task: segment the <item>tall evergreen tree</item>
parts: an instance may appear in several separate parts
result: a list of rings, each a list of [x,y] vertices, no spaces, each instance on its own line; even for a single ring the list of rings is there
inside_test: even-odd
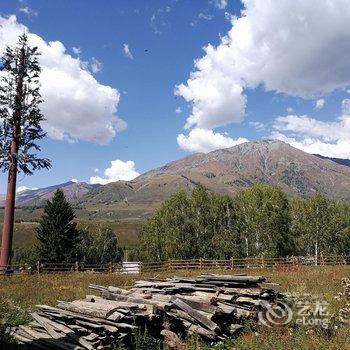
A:
[[[40,125],[44,118],[38,107],[42,101],[39,89],[39,75],[41,70],[38,61],[37,47],[31,48],[28,44],[26,34],[19,37],[18,45],[13,48],[7,47],[1,58],[0,69],[2,71],[0,85],[0,168],[8,173],[7,191],[3,225],[0,265],[0,271],[4,272],[9,263],[12,245],[15,201],[17,172],[21,171],[27,175],[31,175],[37,169],[50,167],[50,160],[37,158],[36,151],[40,151],[37,141],[43,138],[45,134]]]
[[[52,201],[48,201],[44,209],[44,213],[36,230],[39,243],[38,248],[39,258],[46,262],[71,262],[77,260],[79,257],[79,246],[81,239],[81,231],[77,229],[77,224],[73,221],[75,218],[75,214],[70,204],[66,199],[62,190],[58,189],[53,196]]]

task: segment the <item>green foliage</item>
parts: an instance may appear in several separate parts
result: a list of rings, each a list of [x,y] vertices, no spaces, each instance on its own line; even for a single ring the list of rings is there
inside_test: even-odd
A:
[[[243,243],[242,250],[245,256],[264,256],[269,257],[284,256],[292,254],[294,250],[294,242],[289,228],[290,224],[289,205],[287,197],[280,188],[266,185],[255,185],[248,189],[239,192],[235,199],[238,216],[237,227],[240,233],[241,238],[240,242]]]
[[[25,264],[34,265],[39,259],[37,248],[33,245],[31,246],[26,246],[16,247],[13,252],[14,252],[12,262],[15,264]]]
[[[132,348],[136,350],[151,350],[149,349],[156,350],[162,350],[163,348],[162,341],[152,336],[145,330],[143,333],[139,332],[135,334],[134,341]]]
[[[69,262],[76,261],[79,257],[79,246],[81,239],[81,231],[77,229],[76,224],[73,220],[75,219],[75,214],[71,206],[67,201],[62,190],[58,189],[53,196],[52,201],[48,201],[44,209],[44,213],[36,230],[37,234],[37,238],[39,242],[38,247],[38,253],[41,260],[47,262]]]
[[[307,255],[312,255],[343,254],[350,255],[350,203],[338,201],[333,201],[320,194],[317,194],[309,199],[294,198],[291,203],[292,229],[297,240],[300,254]]]
[[[123,251],[118,245],[118,240],[117,236],[109,226],[101,227],[96,231],[92,233],[88,232],[84,232],[81,237],[82,237],[81,245],[80,246],[82,259],[81,261],[88,264],[102,264],[112,262],[118,262],[122,260],[123,255]]]
[[[350,254],[350,205],[346,202],[337,202],[330,200],[319,194],[307,199],[293,198],[289,200],[280,188],[272,186],[259,184],[241,191],[233,198],[214,194],[199,186],[188,195],[184,192],[179,192],[166,201],[162,206],[147,222],[141,229],[140,240],[140,255],[142,260],[151,261],[161,261],[169,258],[182,259],[198,258],[219,259],[227,259],[231,257],[278,257],[294,255],[305,255]]]
[[[38,60],[38,54],[37,47],[29,47],[26,34],[24,34],[19,37],[18,45],[14,47],[7,47],[1,58],[0,67],[1,74],[0,99],[0,167],[4,171],[8,170],[14,156],[16,157],[19,169],[26,174],[32,175],[36,169],[46,168],[50,168],[51,164],[49,160],[44,158],[38,158],[36,152],[41,150],[37,142],[47,134],[42,129],[40,124],[44,119],[39,107],[43,101],[40,94],[40,84],[39,77],[41,70]],[[11,145],[14,140],[18,148],[13,156],[13,149],[11,149]]]
[[[12,344],[14,342],[10,336],[7,331],[8,327],[13,327],[21,324],[26,323],[30,320],[30,316],[28,311],[23,309],[23,308],[16,304],[12,301],[8,299],[0,298],[0,346],[1,350],[3,345],[5,349],[10,349]]]
[[[146,224],[142,227],[140,237],[140,244],[141,258],[145,260],[163,260],[169,258],[177,258],[179,259],[221,257],[226,255],[228,250],[235,249],[234,239],[229,239],[235,236],[234,225],[233,226],[235,216],[233,202],[229,197],[224,197],[208,192],[204,187],[196,187],[189,197],[185,192],[179,192],[166,201],[157,213],[150,218]],[[222,245],[223,240],[229,245]]]

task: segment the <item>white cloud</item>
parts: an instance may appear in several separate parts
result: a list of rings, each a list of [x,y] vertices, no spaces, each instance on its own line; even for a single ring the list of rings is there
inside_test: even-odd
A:
[[[169,6],[163,6],[165,7],[158,8],[152,15],[150,19],[151,27],[154,34],[161,34],[163,29],[164,28],[169,27],[169,23],[167,19],[167,15],[171,12],[171,7]]]
[[[94,73],[100,72],[102,69],[102,63],[99,61],[94,57],[92,57],[90,61],[91,72],[92,71]]]
[[[261,84],[268,90],[306,98],[317,98],[336,89],[345,88],[350,85],[350,71],[347,57],[350,55],[350,0],[327,1],[311,0],[264,0],[243,0],[244,8],[241,17],[232,19],[232,27],[217,47],[209,45],[204,48],[205,56],[195,61],[195,68],[187,82],[176,87],[175,92],[192,104],[192,112],[187,120],[186,127],[212,128],[242,120],[245,113],[246,98],[243,89],[254,88]]]
[[[228,4],[228,0],[213,0],[214,6],[219,9],[226,9],[226,8]]]
[[[175,112],[179,114],[180,113],[182,113],[182,111],[181,107],[177,107],[175,111]]]
[[[350,99],[344,99],[342,105],[342,115],[335,121],[321,121],[305,115],[301,116],[291,115],[276,118],[273,126],[274,130],[271,135],[271,137],[290,143],[293,146],[309,153],[318,154],[330,157],[343,158],[350,158]]]
[[[207,20],[209,21],[213,19],[214,17],[214,16],[210,14],[206,14],[202,12],[200,12],[198,16],[199,18],[203,20]]]
[[[323,108],[325,104],[325,99],[318,99],[315,103],[315,109],[319,109],[318,110]]]
[[[127,124],[116,116],[117,108],[120,97],[119,91],[109,86],[100,84],[87,69],[83,69],[83,62],[78,58],[74,58],[66,52],[64,45],[59,41],[46,42],[39,35],[28,33],[29,45],[37,46],[41,54],[39,60],[42,67],[41,80],[41,91],[44,101],[41,108],[47,120],[43,123],[43,127],[50,137],[55,139],[75,141],[79,139],[103,144],[107,143],[115,137],[117,131],[124,130]],[[17,22],[15,15],[7,18],[0,16],[0,52],[4,51],[6,45],[12,45],[17,43],[19,35],[28,32],[28,28]]]
[[[38,16],[38,12],[32,9],[28,6],[22,5],[19,9],[19,11],[25,14],[29,17],[34,17]]]
[[[77,183],[79,182],[77,179],[73,178],[70,180],[70,182]]]
[[[256,122],[252,121],[254,122],[249,122],[249,125],[253,126],[257,131],[260,131],[264,129],[265,127],[265,125],[263,123],[255,121]]]
[[[291,107],[288,107],[287,110],[288,113],[293,113],[294,111],[295,110]]]
[[[90,177],[90,184],[105,184],[121,180],[129,181],[135,178],[140,175],[135,168],[135,164],[133,161],[129,160],[125,162],[120,160],[111,161],[111,166],[104,171],[104,176],[102,177],[96,176]]]
[[[124,43],[123,46],[123,51],[126,56],[127,57],[132,60],[134,59],[134,58],[131,52],[128,44]]]
[[[184,150],[191,152],[200,152],[207,153],[214,150],[219,149],[231,147],[239,144],[244,142],[248,142],[248,140],[244,138],[239,138],[235,140],[229,137],[219,133],[215,133],[211,130],[207,130],[198,128],[194,128],[196,129],[191,130],[187,136],[183,134],[179,134],[177,138],[178,145]]]
[[[79,56],[81,53],[82,52],[80,47],[72,47],[72,49],[73,53]]]
[[[19,186],[18,188],[17,186],[16,193],[19,194],[28,190],[36,190],[39,188],[35,187],[31,188],[24,186]]]

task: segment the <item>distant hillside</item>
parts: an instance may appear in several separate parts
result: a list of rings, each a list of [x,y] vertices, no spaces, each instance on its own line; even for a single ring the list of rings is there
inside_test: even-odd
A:
[[[38,190],[25,191],[18,196],[17,206],[31,206],[44,204],[57,188],[61,187],[70,201],[80,204],[85,217],[91,220],[102,219],[118,220],[133,219],[143,219],[149,216],[166,199],[171,195],[181,190],[189,191],[200,184],[217,193],[233,195],[239,190],[257,183],[262,183],[280,186],[285,192],[292,195],[309,196],[317,192],[322,193],[331,198],[350,199],[350,167],[338,164],[334,161],[306,153],[283,142],[274,140],[264,140],[253,142],[249,142],[225,149],[217,150],[207,154],[199,153],[180,159],[148,172],[131,181],[119,181],[102,186],[70,182]]]
[[[79,183],[71,181],[64,183],[34,190],[26,190],[21,192],[17,194],[16,199],[16,207],[31,206],[41,206],[45,204],[47,200],[51,198],[54,192],[59,188],[63,190],[67,199],[71,202],[75,202],[81,198],[90,191],[94,189],[98,188],[102,185],[91,185],[83,182]],[[4,195],[3,198],[0,198],[0,205],[3,206],[5,197]]]
[[[272,140],[264,140],[255,142],[249,142],[229,148],[214,151],[207,154],[198,153],[167,164],[162,167],[148,172],[129,182],[121,181],[108,184],[94,191],[90,192],[82,198],[82,203],[89,207],[100,210],[124,212],[123,217],[149,215],[160,203],[174,193],[180,190],[188,191],[200,183],[216,193],[232,195],[239,190],[250,186],[256,183],[265,183],[279,186],[287,193],[293,195],[308,196],[318,192],[322,193],[331,198],[350,199],[350,168],[299,150],[284,142]],[[135,211],[137,207],[137,215]]]

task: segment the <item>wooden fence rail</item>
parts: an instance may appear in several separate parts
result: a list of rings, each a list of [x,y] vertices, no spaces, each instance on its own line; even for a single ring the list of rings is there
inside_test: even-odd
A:
[[[24,273],[33,274],[66,272],[64,273],[80,272],[117,273],[126,274],[130,273],[159,272],[182,270],[211,270],[218,269],[223,270],[228,269],[232,270],[239,269],[290,269],[297,268],[301,266],[327,266],[350,265],[350,256],[322,256],[317,258],[309,256],[303,256],[301,257],[273,258],[248,258],[240,259],[234,258],[223,260],[212,260],[200,258],[198,259],[169,259],[165,261],[157,262],[125,262],[102,264],[85,264],[77,262],[73,263],[52,263],[38,262],[35,264],[20,264],[7,266],[7,270],[11,273]]]

